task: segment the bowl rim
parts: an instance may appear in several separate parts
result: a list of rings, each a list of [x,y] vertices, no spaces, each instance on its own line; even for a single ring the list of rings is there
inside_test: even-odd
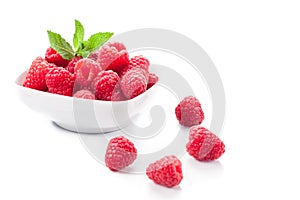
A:
[[[109,104],[121,104],[130,103],[136,101],[149,93],[155,86],[156,88],[157,83],[155,84],[151,87],[141,94],[131,99],[126,100],[122,101],[112,101],[96,100],[80,98],[78,98],[71,96],[67,96],[51,93],[34,89],[26,87],[23,86],[23,83],[25,81],[28,70],[28,69],[24,71],[15,79],[15,81],[14,82],[16,87],[20,89],[38,94],[41,94],[53,96],[55,97],[74,101],[75,98],[77,102],[78,101],[93,101],[94,103]],[[22,81],[23,79],[23,82]]]

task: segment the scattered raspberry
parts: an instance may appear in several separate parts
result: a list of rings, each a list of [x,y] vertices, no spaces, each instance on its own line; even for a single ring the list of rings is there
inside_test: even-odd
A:
[[[48,87],[49,92],[51,93],[63,95],[68,96],[72,96],[74,83],[74,75],[64,68],[60,67],[55,67],[57,68],[52,68],[47,74],[45,78],[46,79],[46,83]]]
[[[147,176],[157,184],[159,184],[168,187],[173,187],[180,184],[181,181],[183,177],[181,161],[175,156],[165,156],[159,160],[153,163],[152,163],[147,167],[146,172]]]
[[[80,90],[76,92],[73,96],[73,97],[80,98],[95,100],[96,99],[95,96],[91,91],[87,90]]]
[[[149,68],[150,63],[148,59],[140,55],[141,56],[136,56],[130,59],[129,62],[128,66],[126,67],[119,73],[120,77],[121,77],[130,70],[135,69],[142,69],[146,71],[147,73]]]
[[[49,63],[53,63],[58,66],[62,67],[66,67],[68,65],[69,61],[70,60],[63,59],[61,55],[56,52],[53,48],[49,47],[46,51],[45,58]]]
[[[215,135],[211,132],[205,128],[200,126],[192,126],[190,130],[189,141],[186,146],[186,149],[188,153],[196,159],[200,161],[209,161],[217,159],[225,152],[225,146],[223,142]]]
[[[116,73],[111,70],[107,70],[109,71],[103,71],[98,74],[97,81],[95,84],[95,96],[100,100],[111,101],[113,92],[114,91],[116,86],[119,81],[119,77],[117,73]]]
[[[121,89],[123,93],[126,98],[131,99],[141,94],[146,91],[147,87],[147,80],[144,75],[143,72],[145,70],[134,69],[136,70],[131,70],[126,73],[121,79],[120,84]]]
[[[49,63],[44,59],[41,57],[37,57],[32,63],[27,73],[26,78],[23,84],[24,87],[26,87],[34,89],[43,91],[47,91],[47,87],[45,79],[46,74],[48,73],[50,69],[56,67],[54,64],[50,63]]]
[[[147,85],[147,89],[151,88],[151,87],[157,83],[159,78],[158,77],[157,75],[153,73],[149,73],[149,77]]]
[[[194,97],[190,96],[186,97],[178,104],[178,105],[175,110],[175,113],[178,120],[181,125],[187,126],[191,127],[190,126],[201,124],[204,119],[204,114],[202,110],[201,105],[198,99]]]
[[[90,59],[80,59],[76,64],[74,70],[74,72],[76,79],[75,83],[76,89],[89,88],[90,88],[91,84],[92,83],[94,79],[102,69],[98,63]]]
[[[100,49],[97,62],[98,61],[99,62],[101,67],[105,70],[112,70],[118,73],[119,72],[125,67],[128,65],[129,60],[129,56],[127,51],[124,45],[120,43],[115,42],[113,43],[109,43],[105,45]]]
[[[132,142],[126,138],[122,136],[118,136],[110,140],[110,141],[107,148],[105,156],[105,161],[106,165],[110,170],[114,171],[118,171],[128,166],[133,163],[137,156],[137,151]]]
[[[66,67],[66,69],[72,73],[74,73],[74,69],[77,62],[82,59],[82,57],[77,56],[73,58],[72,58]]]

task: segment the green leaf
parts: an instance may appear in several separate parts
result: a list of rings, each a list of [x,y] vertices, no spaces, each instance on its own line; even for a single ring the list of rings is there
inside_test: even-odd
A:
[[[88,57],[90,53],[94,51],[104,44],[107,41],[112,37],[113,33],[109,32],[98,32],[100,33],[93,34],[87,41],[83,42],[84,46],[82,50],[82,51],[78,52],[84,57]]]
[[[75,32],[73,36],[73,45],[75,49],[75,51],[76,51],[80,50],[81,46],[82,41],[83,43],[84,37],[84,28],[82,24],[77,20],[75,20]]]
[[[73,58],[75,53],[71,46],[60,34],[52,32],[53,31],[48,30],[48,36],[51,47],[56,50],[58,54],[59,54],[65,59],[69,60]]]
[[[74,34],[73,37],[73,45],[75,49],[75,51],[78,51],[80,46],[80,43],[76,34]]]
[[[90,54],[92,52],[87,51],[83,51],[85,50],[81,51],[80,56],[85,57],[83,58],[87,58]]]

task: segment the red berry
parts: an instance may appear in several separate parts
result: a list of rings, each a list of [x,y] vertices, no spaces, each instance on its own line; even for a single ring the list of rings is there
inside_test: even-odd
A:
[[[126,98],[131,99],[141,94],[146,91],[147,87],[147,80],[145,76],[144,75],[144,70],[138,69],[134,69],[136,70],[131,70],[126,73],[121,79],[120,84],[121,89],[123,93]]]
[[[157,83],[159,78],[158,77],[157,75],[153,73],[149,73],[149,77],[147,85],[147,89],[151,88],[151,87]]]
[[[146,172],[147,176],[157,184],[159,184],[168,187],[173,187],[180,184],[181,181],[183,177],[181,161],[175,156],[165,156],[159,160],[153,163],[152,163],[147,167]]]
[[[126,48],[124,44],[123,43],[115,42],[110,42],[105,45],[107,45],[111,47],[112,47],[116,48],[119,52],[123,50],[127,51],[126,50]]]
[[[188,153],[196,159],[200,161],[209,161],[217,159],[225,152],[225,146],[223,142],[214,134],[207,129],[198,125],[199,126],[192,126],[190,130],[189,141],[186,146],[186,149]]]
[[[95,100],[96,99],[95,96],[91,91],[87,90],[80,90],[76,92],[73,96],[73,97],[80,98]]]
[[[90,59],[80,59],[76,64],[74,70],[74,72],[76,79],[75,83],[76,87],[81,89],[84,88],[90,88],[91,84],[94,79],[102,69],[98,63]]]
[[[185,97],[178,105],[175,110],[175,113],[178,120],[181,125],[187,126],[191,127],[190,126],[201,124],[204,119],[204,114],[202,110],[201,105],[198,99],[192,96],[187,96],[189,97]]]
[[[97,61],[99,56],[100,50],[97,50],[91,53],[90,54],[88,57],[88,58],[93,60],[96,61]]]
[[[119,84],[117,84],[112,94],[112,101],[122,101],[126,100],[126,98],[123,94]]]
[[[123,94],[121,89],[119,83],[117,83],[113,91],[111,100],[114,101],[121,101],[126,100],[126,98]],[[102,76],[99,76],[99,75],[92,81],[91,85],[91,89],[94,93],[95,91],[95,86],[98,80],[101,79]]]
[[[66,67],[68,65],[69,61],[70,60],[63,59],[61,55],[56,52],[53,48],[49,47],[46,51],[45,58],[49,63],[53,63],[58,66],[62,67]]]
[[[99,62],[101,67],[105,70],[112,70],[118,73],[125,67],[128,65],[129,60],[129,56],[127,51],[124,45],[120,43],[115,42],[113,43],[109,43],[105,45],[100,49],[97,61]]]
[[[50,63],[49,63],[44,59],[41,57],[37,57],[32,63],[26,75],[26,78],[23,84],[24,87],[26,87],[34,89],[43,91],[47,91],[47,87],[45,79],[46,74],[48,73],[50,69],[56,67],[54,64]]]
[[[66,69],[72,73],[74,73],[74,69],[77,62],[83,58],[81,57],[75,56],[77,57],[72,58],[66,67]]]
[[[115,89],[118,82],[119,82],[119,75],[111,70],[107,70],[109,71],[103,71],[98,74],[97,81],[95,84],[95,96],[100,100],[111,101],[112,99],[112,95]]]
[[[124,74],[133,69],[142,69],[146,71],[147,73],[149,68],[150,63],[148,59],[140,55],[141,56],[136,56],[130,59],[129,62],[129,63],[127,67],[125,67],[119,74],[121,78]]]
[[[68,96],[72,96],[74,83],[74,75],[64,68],[60,67],[57,67],[50,70],[45,77],[47,86],[50,93],[58,94]]]
[[[105,156],[105,161],[106,165],[110,170],[114,171],[118,171],[128,166],[134,162],[137,156],[137,151],[134,145],[131,141],[121,135],[110,140],[109,144],[108,144]]]
[[[90,88],[90,89],[94,94],[96,90],[95,91],[96,87],[96,83],[100,80],[101,77],[99,76],[100,72],[94,79],[91,83]]]

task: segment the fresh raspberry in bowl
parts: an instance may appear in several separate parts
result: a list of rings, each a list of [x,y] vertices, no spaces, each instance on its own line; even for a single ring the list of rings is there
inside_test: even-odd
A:
[[[104,133],[121,129],[129,125],[133,118],[138,115],[143,115],[147,104],[152,101],[154,91],[153,87],[132,99],[127,99],[117,85],[112,95],[112,101],[95,100],[91,100],[93,97],[93,92],[89,90],[91,92],[79,92],[80,90],[73,94],[82,98],[73,98],[67,89],[67,96],[58,94],[54,94],[55,88],[51,89],[53,93],[46,92],[48,89],[46,83],[43,83],[43,91],[29,88],[23,86],[24,82],[29,71],[25,71],[17,78],[16,83],[17,94],[22,102],[33,110],[42,114],[61,127],[70,131],[88,133]],[[55,79],[51,74],[51,84],[48,83],[50,87],[56,86]],[[68,71],[61,70],[64,74],[64,79],[67,77]],[[67,80],[66,85],[69,85]],[[128,107],[133,108],[128,110]]]
[[[118,73],[125,67],[128,65],[129,61],[129,55],[124,44],[117,42],[113,42],[105,45],[99,50],[99,54],[97,60],[100,64],[101,67],[106,70],[112,70]],[[92,57],[95,59],[95,56]]]
[[[58,33],[48,30],[47,31],[50,46],[46,51],[45,58],[37,57],[32,63],[28,70],[21,74],[16,81],[19,96],[24,103],[36,111],[43,113],[60,126],[71,131],[93,133],[110,131],[119,129],[129,124],[131,118],[143,112],[145,105],[151,96],[152,87],[151,86],[157,82],[157,77],[150,75],[149,68],[150,63],[148,59],[142,56],[136,56],[130,59],[130,56],[124,44],[116,41],[109,41],[113,34],[112,32],[98,32],[92,35],[88,38],[84,38],[84,26],[77,20],[75,20],[75,31],[71,44]],[[128,112],[128,107],[134,108]]]
[[[56,65],[56,66],[65,67],[69,64],[70,61],[62,58],[62,56],[56,52],[53,48],[49,47],[46,51],[45,58],[49,63],[52,63]]]

